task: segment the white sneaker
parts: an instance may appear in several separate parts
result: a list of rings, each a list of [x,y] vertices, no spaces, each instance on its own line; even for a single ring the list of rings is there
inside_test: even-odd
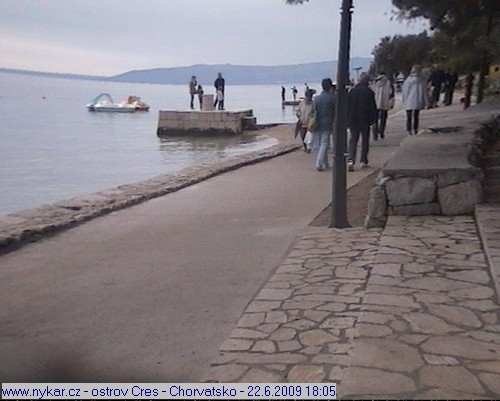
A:
[[[348,161],[348,171],[354,171],[354,165],[353,161]]]
[[[366,169],[370,167],[368,163],[363,163],[362,161],[361,165],[361,169]]]

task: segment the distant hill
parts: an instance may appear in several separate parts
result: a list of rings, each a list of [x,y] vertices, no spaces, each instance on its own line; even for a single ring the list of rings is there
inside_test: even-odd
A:
[[[292,65],[266,66],[250,66],[226,64],[222,65],[206,65],[202,64],[185,67],[159,68],[153,69],[132,71],[111,77],[110,80],[124,82],[164,84],[186,84],[192,75],[196,76],[199,83],[204,84],[212,84],[216,77],[218,72],[222,73],[228,84],[232,85],[304,83],[318,83],[325,77],[331,77],[335,82],[337,71],[337,61],[327,61]],[[361,71],[367,71],[371,62],[371,58],[352,58],[350,64],[351,68],[361,67]]]
[[[216,77],[218,72],[221,72],[229,85],[275,84],[306,83],[319,83],[323,77],[331,77],[335,82],[337,73],[337,61],[326,61],[291,65],[269,66],[251,66],[226,64],[218,65],[208,65],[202,64],[182,67],[160,68],[130,71],[114,76],[98,76],[61,73],[52,73],[22,70],[0,68],[0,72],[74,79],[121,82],[159,84],[186,84],[192,75],[197,76],[198,82],[203,85],[212,84]],[[352,58],[350,64],[351,70],[360,67],[362,71],[367,71],[371,62],[371,58]]]

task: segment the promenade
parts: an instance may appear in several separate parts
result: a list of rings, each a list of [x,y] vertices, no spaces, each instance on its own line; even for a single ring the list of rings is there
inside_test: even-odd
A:
[[[338,398],[500,398],[500,322],[494,265],[500,253],[500,215],[495,205],[482,205],[476,216],[390,217],[385,229],[352,228],[341,230],[309,225],[331,200],[331,169],[321,173],[315,170],[312,155],[294,150],[292,126],[273,127],[273,135],[285,138],[283,155],[227,171],[160,197],[103,216],[0,256],[0,336],[1,381],[46,381],[62,372],[73,381],[228,382],[337,382]],[[370,158],[371,169],[348,172],[348,188],[379,169],[406,137],[403,111],[390,116],[386,138],[372,143]],[[422,112],[421,127],[484,119],[484,110],[462,112],[459,104]],[[15,231],[16,218],[4,219],[10,234]],[[496,104],[485,114],[499,112]]]

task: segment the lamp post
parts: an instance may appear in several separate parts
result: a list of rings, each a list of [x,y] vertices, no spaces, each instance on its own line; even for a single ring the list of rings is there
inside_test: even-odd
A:
[[[356,83],[360,82],[359,81],[359,71],[363,68],[361,67],[355,67],[352,69],[356,71]]]
[[[346,198],[346,177],[347,123],[347,86],[349,82],[349,63],[351,23],[352,16],[353,0],[342,0],[341,17],[337,74],[337,91],[334,134],[334,160],[332,194],[332,215],[330,228],[345,228],[350,227],[347,217]]]

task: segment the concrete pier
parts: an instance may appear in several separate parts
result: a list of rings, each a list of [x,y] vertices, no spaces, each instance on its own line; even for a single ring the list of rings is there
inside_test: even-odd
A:
[[[255,129],[256,125],[256,120],[251,109],[245,109],[243,110],[222,111],[216,110],[186,111],[175,111],[171,110],[163,111],[159,111],[159,116],[157,132],[158,136],[178,135],[215,134],[239,134],[248,129]]]

